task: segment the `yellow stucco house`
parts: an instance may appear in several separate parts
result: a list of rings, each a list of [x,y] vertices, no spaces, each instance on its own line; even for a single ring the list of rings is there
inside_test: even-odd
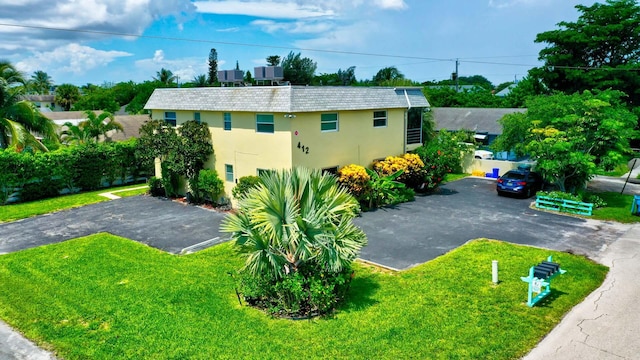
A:
[[[207,122],[211,133],[214,153],[206,168],[215,168],[225,182],[225,191],[229,196],[238,178],[249,175],[258,175],[261,171],[302,166],[335,172],[338,168],[353,163],[369,167],[373,161],[392,155],[400,155],[421,145],[421,128],[423,111],[430,106],[420,88],[342,87],[285,86],[256,86],[252,87],[222,87],[155,89],[144,108],[150,110],[152,119],[161,119],[177,127],[189,120]]]

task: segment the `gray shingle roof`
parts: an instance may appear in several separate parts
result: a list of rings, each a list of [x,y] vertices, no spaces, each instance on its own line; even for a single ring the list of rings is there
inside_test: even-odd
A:
[[[521,108],[432,108],[433,118],[436,125],[436,130],[444,129],[453,131],[462,129],[471,130],[481,133],[498,134],[502,134],[502,127],[498,122],[504,115],[519,112],[525,113],[527,109]]]
[[[429,105],[420,88],[347,87],[278,86],[256,86],[252,87],[224,87],[155,89],[144,109],[182,110],[199,111],[236,111],[259,112],[304,112],[350,110],[381,109],[417,107],[428,107]]]

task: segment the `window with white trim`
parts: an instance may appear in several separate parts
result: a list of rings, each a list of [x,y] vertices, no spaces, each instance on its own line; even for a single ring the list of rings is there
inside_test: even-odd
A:
[[[272,114],[257,114],[256,117],[256,131],[260,133],[274,133],[274,115]]]
[[[225,164],[225,180],[228,182],[233,182],[234,180],[234,178],[233,165],[227,164]]]
[[[321,114],[321,131],[324,132],[334,131],[338,131],[338,114],[336,113],[328,113],[324,114]]]
[[[232,128],[231,117],[231,113],[223,113],[224,126],[224,130],[226,131],[230,131]]]
[[[388,111],[385,110],[381,111],[374,111],[373,114],[373,127],[386,127],[387,125],[387,112]]]
[[[164,121],[172,126],[176,126],[177,124],[177,117],[176,112],[170,112],[166,111],[168,112],[164,112]]]

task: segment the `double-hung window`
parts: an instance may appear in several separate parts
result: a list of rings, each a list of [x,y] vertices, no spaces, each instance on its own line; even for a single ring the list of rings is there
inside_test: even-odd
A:
[[[228,182],[233,182],[234,180],[234,178],[233,165],[227,164],[225,164],[225,180]]]
[[[336,113],[328,113],[324,114],[321,114],[321,131],[325,132],[334,131],[338,131],[338,114]]]
[[[223,113],[224,126],[224,130],[229,131],[232,129],[231,117],[231,113]]]
[[[373,114],[373,127],[386,127],[387,125],[387,111],[383,110],[381,111],[374,111]]]
[[[170,125],[172,126],[176,126],[177,124],[177,117],[176,112],[164,112],[164,121]]]
[[[273,114],[257,114],[256,117],[256,131],[260,133],[274,133],[274,118]]]

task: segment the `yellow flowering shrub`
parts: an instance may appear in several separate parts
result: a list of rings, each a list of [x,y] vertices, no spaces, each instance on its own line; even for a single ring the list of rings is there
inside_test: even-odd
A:
[[[485,172],[482,170],[477,169],[472,171],[472,176],[479,176],[483,177],[485,176]]]
[[[359,199],[363,197],[369,190],[370,186],[370,177],[363,166],[352,164],[341,168],[338,172],[338,183],[348,189],[353,196]]]
[[[379,161],[373,164],[373,169],[382,176],[388,176],[400,170],[404,171],[402,174],[397,180],[405,184],[409,187],[414,188],[422,183],[425,175],[424,164],[420,157],[416,154],[407,153],[401,156],[388,156],[385,160]]]

